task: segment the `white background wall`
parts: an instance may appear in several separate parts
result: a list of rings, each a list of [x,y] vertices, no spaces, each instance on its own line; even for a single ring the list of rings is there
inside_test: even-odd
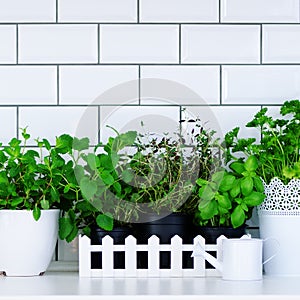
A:
[[[0,126],[0,141],[5,143],[14,136],[19,136],[18,128],[27,126],[30,133],[35,137],[47,137],[53,142],[57,134],[64,133],[90,136],[92,143],[96,143],[109,134],[103,126],[105,122],[118,127],[127,126],[135,117],[157,116],[170,119],[177,123],[181,115],[181,109],[185,107],[211,122],[211,127],[220,127],[220,134],[234,127],[244,125],[262,105],[278,106],[285,100],[300,98],[300,31],[299,0],[4,0],[0,0]],[[186,96],[167,89],[163,97],[173,101],[167,102],[148,96],[160,86],[147,87],[142,81],[147,78],[167,79],[183,84],[197,93],[201,98]],[[129,81],[125,88],[99,96],[109,89]],[[244,135],[254,132],[243,130]],[[212,122],[211,113],[216,118]]]

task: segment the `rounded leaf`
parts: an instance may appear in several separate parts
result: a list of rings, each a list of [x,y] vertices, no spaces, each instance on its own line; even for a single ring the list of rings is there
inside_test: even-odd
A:
[[[239,204],[234,210],[232,214],[231,215],[231,221],[233,228],[236,228],[244,224],[244,223],[246,219],[245,213],[241,206]]]
[[[246,170],[249,171],[255,171],[258,167],[258,162],[257,158],[253,155],[249,156],[244,165]]]

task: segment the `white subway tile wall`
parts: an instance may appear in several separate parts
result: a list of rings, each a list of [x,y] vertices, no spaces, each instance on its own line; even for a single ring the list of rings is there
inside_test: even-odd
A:
[[[19,136],[19,128],[27,126],[32,138],[47,137],[54,144],[55,136],[64,132],[81,136],[88,136],[94,145],[114,133],[105,126],[112,125],[118,130],[139,129],[141,120],[145,122],[145,129],[174,132],[183,113],[182,108],[187,107],[189,111],[200,116],[219,131],[221,139],[227,130],[244,125],[261,106],[267,105],[276,110],[285,100],[300,98],[300,35],[299,0],[42,0],[0,0],[0,125],[5,129],[0,132],[0,142],[6,143],[14,136]],[[74,253],[60,242],[58,257],[66,260],[74,258]],[[244,128],[242,135],[247,136],[253,133]]]
[[[238,23],[299,23],[299,0],[221,0],[221,22]]]
[[[263,30],[262,34],[263,38],[263,50],[262,48],[263,59],[262,57],[264,63],[300,63],[300,24],[298,25],[263,25]]]
[[[231,63],[259,63],[260,57],[260,25],[182,25],[182,57],[181,59],[182,63],[210,63],[214,64]]]
[[[103,63],[179,63],[179,25],[100,25],[100,62]]]
[[[194,23],[201,22],[218,22],[219,18],[219,0],[140,0],[140,21],[143,22],[168,23],[169,22],[190,22]]]
[[[58,3],[58,22],[75,22],[79,23],[84,22],[126,22],[130,23],[133,22],[137,22],[137,0],[59,0]]]
[[[16,25],[2,25],[0,28],[0,63],[3,64],[15,64],[16,62]]]

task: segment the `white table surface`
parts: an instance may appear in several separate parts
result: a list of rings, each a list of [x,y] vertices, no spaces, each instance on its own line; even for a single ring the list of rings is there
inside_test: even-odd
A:
[[[189,299],[196,300],[207,299],[211,300],[216,299],[250,299],[254,300],[261,299],[300,299],[300,277],[265,277],[260,281],[250,281],[246,282],[238,281],[225,281],[218,277],[196,278],[80,278],[77,272],[52,272],[48,271],[43,276],[31,277],[0,277],[0,299],[7,299],[11,300],[22,299],[71,299],[83,299],[132,300],[143,299],[147,300],[158,299]]]

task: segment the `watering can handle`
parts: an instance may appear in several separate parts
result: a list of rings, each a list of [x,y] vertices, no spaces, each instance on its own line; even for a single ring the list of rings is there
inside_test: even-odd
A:
[[[277,248],[275,252],[272,256],[268,258],[262,263],[263,265],[272,260],[277,254],[279,250],[280,244],[278,240],[274,238],[267,238],[263,240],[263,243],[265,243],[269,241],[273,241],[277,244]]]

